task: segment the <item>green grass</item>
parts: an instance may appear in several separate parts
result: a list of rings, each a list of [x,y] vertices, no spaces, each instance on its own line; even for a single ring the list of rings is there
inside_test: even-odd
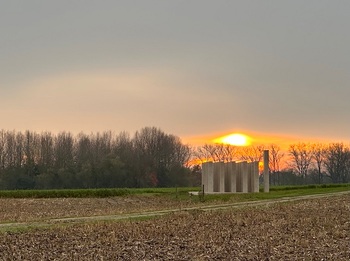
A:
[[[177,188],[175,187],[172,187],[168,188],[132,188],[127,190],[130,190],[130,194],[172,194],[177,192],[178,193],[187,193],[191,191],[198,191],[199,189],[199,187],[181,187]]]
[[[350,190],[350,183],[342,183],[338,184],[321,184],[305,185],[287,186],[274,186],[270,187],[270,191],[284,190],[288,190],[307,189],[312,189],[327,188],[346,187],[348,187]],[[263,192],[263,188],[260,188],[260,192]]]
[[[126,188],[104,189],[68,189],[46,190],[4,190],[0,191],[0,198],[76,198],[99,197],[100,198],[133,195],[142,195],[170,197],[180,201],[189,199],[188,191],[199,191],[200,187],[186,187],[176,188]],[[312,194],[326,193],[350,190],[350,184],[325,184],[321,185],[291,186],[272,186],[269,193],[245,193],[227,194],[205,195],[204,200],[209,201],[217,200],[224,201],[235,200],[233,201],[246,200],[253,200],[279,198],[282,197],[303,195]],[[200,198],[196,196],[192,196],[192,201],[200,200]]]
[[[66,189],[44,190],[0,190],[0,198],[77,198],[98,197],[102,198],[107,197],[124,196],[134,194],[147,194],[152,195],[171,194],[173,195],[183,193],[187,193],[194,190],[199,190],[199,188],[117,188],[113,189]]]
[[[320,194],[337,192],[350,191],[350,184],[329,184],[327,185],[319,185],[303,186],[299,186],[271,187],[269,193],[259,192],[261,193],[246,193],[224,194],[217,194],[205,195],[204,198],[205,202],[212,201],[235,202],[246,201],[274,199],[286,197],[302,196],[307,195]]]
[[[65,198],[72,197],[76,198],[93,197],[104,197],[119,196],[123,196],[129,194],[129,191],[126,189],[63,189],[61,190],[10,190],[0,191],[0,197],[3,198]]]

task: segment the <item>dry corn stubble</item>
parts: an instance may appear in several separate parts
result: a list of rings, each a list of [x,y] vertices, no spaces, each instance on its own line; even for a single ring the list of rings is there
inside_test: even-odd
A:
[[[274,204],[267,207],[235,209],[219,211],[205,212],[196,211],[178,213],[143,221],[131,221],[87,224],[18,233],[5,233],[0,235],[0,260],[150,260],[323,260],[350,260],[350,226],[349,195],[337,197],[309,200],[285,204]]]
[[[118,214],[154,210],[160,210],[166,208],[178,208],[180,204],[176,201],[165,197],[149,196],[142,196],[134,195],[132,196],[105,198],[59,198],[37,199],[24,199],[0,198],[0,222],[24,222],[55,218],[70,217],[75,217]],[[182,202],[183,206],[189,206],[194,205],[193,201],[190,200]]]

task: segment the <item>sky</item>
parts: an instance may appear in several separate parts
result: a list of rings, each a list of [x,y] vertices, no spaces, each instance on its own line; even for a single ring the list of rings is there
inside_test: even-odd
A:
[[[160,128],[164,132],[178,136],[188,143],[200,143],[210,138],[235,132],[246,133],[262,141],[301,140],[320,140],[350,142],[350,0],[265,0],[238,1],[230,0],[175,0],[171,1],[157,0],[46,1],[38,0],[0,0],[0,128],[5,130],[60,131],[83,132],[87,133],[110,130],[117,133],[125,131],[131,134],[147,126]]]

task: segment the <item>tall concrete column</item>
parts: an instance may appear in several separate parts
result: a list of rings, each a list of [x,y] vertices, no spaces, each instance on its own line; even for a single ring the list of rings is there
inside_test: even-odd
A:
[[[203,187],[204,185],[204,192],[207,192],[208,188],[208,167],[207,162],[203,163],[202,164],[202,175],[201,179],[202,189]]]
[[[269,150],[264,150],[264,158],[263,156],[264,160],[264,192],[269,192]]]
[[[253,162],[253,169],[254,175],[253,173],[254,179],[254,185],[253,192],[258,193],[259,191],[259,162],[257,161],[255,162]]]
[[[225,163],[224,167],[225,169],[225,192],[230,192],[231,190],[231,179],[229,167],[229,163]]]
[[[220,190],[220,177],[219,166],[218,162],[214,162],[213,165],[213,177],[214,181],[213,186],[213,191],[215,192],[219,192]]]
[[[220,193],[224,193],[225,191],[225,163],[223,162],[219,162],[217,163],[218,167],[219,184],[219,191]]]
[[[241,169],[242,167],[241,176],[242,192],[245,193],[249,192],[248,191],[248,163],[245,161],[241,163]]]
[[[209,192],[214,192],[214,163],[212,162],[208,162],[206,163],[207,165],[207,188],[206,192],[211,193]]]
[[[236,173],[237,177],[236,182],[236,192],[242,192],[242,162],[238,162],[240,163],[237,163],[236,168]]]
[[[234,193],[238,192],[237,191],[237,164],[234,162],[230,162],[228,163],[227,164],[228,174],[230,177],[230,188],[229,192]]]
[[[247,164],[248,172],[247,171],[248,175],[248,192],[253,192],[253,183],[254,185],[253,181],[254,183],[253,176],[253,163],[251,162]]]

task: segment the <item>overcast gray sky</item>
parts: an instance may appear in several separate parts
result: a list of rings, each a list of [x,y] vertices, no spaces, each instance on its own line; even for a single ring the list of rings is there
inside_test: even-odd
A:
[[[228,133],[235,131],[269,134],[291,135],[295,137],[350,141],[350,0],[289,0],[243,1],[174,0],[78,1],[0,0],[0,129],[17,130],[91,132],[110,130],[117,132],[124,131],[131,133],[147,126],[156,126],[167,132],[184,138]]]

